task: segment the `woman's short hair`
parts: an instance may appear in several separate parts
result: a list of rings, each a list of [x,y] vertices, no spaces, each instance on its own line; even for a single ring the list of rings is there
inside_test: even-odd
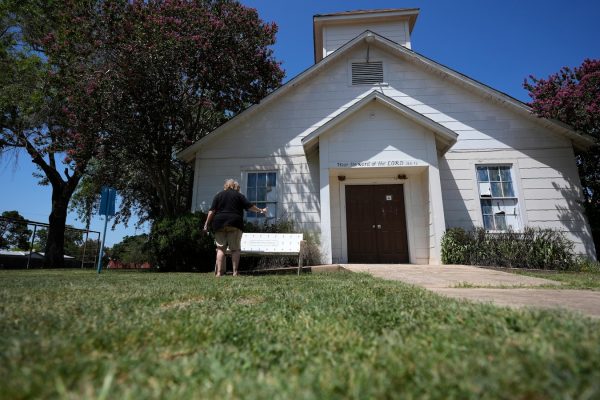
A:
[[[224,190],[231,189],[239,191],[240,190],[240,186],[238,182],[233,179],[226,179],[224,185]]]

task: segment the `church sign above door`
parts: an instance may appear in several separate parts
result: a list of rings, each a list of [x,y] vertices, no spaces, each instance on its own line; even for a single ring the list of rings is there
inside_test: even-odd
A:
[[[423,161],[417,160],[411,159],[413,160],[385,160],[363,161],[351,161],[335,162],[331,163],[330,167],[345,168],[361,168],[384,167],[400,167],[421,166],[426,165]]]

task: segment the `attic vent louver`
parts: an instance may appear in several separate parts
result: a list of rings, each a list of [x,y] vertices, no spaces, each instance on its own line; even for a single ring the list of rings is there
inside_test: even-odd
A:
[[[357,85],[370,84],[368,85],[383,83],[383,65],[381,61],[377,61],[375,62],[352,62],[352,85]]]

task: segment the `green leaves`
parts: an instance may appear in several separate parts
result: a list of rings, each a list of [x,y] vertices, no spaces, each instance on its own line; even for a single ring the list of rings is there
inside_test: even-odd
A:
[[[539,79],[531,76],[524,83],[524,88],[528,90],[532,100],[530,104],[536,114],[542,117],[559,120],[571,126],[580,133],[590,136],[595,139],[595,145],[586,152],[579,152],[576,157],[577,164],[585,201],[583,203],[591,229],[597,252],[600,251],[600,85],[600,59],[587,59],[579,66],[574,68],[564,67],[557,73],[551,75],[545,79]]]
[[[153,221],[187,212],[190,208],[192,170],[187,164],[175,159],[175,153],[196,141],[250,105],[257,102],[280,85],[284,74],[269,48],[275,42],[276,25],[261,21],[256,11],[233,1],[160,1],[130,2],[119,0],[108,0],[98,5],[93,40],[100,56],[99,61],[104,68],[97,74],[98,82],[92,80],[83,87],[92,93],[79,99],[84,105],[91,98],[99,97],[94,103],[101,112],[104,133],[95,165],[84,190],[108,184],[118,189],[123,200],[118,218],[127,220],[132,213]],[[82,193],[77,203],[88,211],[95,193]]]
[[[21,216],[18,211],[3,211],[0,220],[0,249],[11,249],[28,250],[30,246],[29,243],[30,236],[32,232],[28,227],[27,222],[24,217]]]
[[[188,271],[193,270],[210,271],[214,270],[215,260],[215,254],[214,239],[204,234],[202,230],[207,215],[199,212],[193,214],[189,213],[174,217],[168,217],[160,219],[153,224],[149,240],[148,247],[153,257],[153,261],[161,271]]]
[[[104,166],[130,204],[138,204],[140,211],[152,219],[174,216],[189,209],[189,192],[191,172],[188,166],[176,160],[174,154],[205,135],[252,103],[256,103],[280,84],[283,74],[268,47],[274,43],[276,30],[273,25],[262,22],[255,11],[235,1],[206,1],[172,2],[150,1],[130,4],[111,2],[113,6],[105,7],[105,25],[112,27],[107,33],[106,40],[112,66],[109,78],[113,83],[115,94],[107,109],[111,116],[108,125],[110,148],[106,155],[112,160]]]
[[[573,242],[566,238],[562,232],[550,229],[535,228],[527,227],[522,232],[506,231],[508,232],[491,233],[482,228],[477,228],[471,231],[466,231],[461,228],[452,228],[447,230],[442,239],[442,263],[447,264],[460,264],[520,268],[528,268],[558,270],[568,270],[576,267],[577,260],[573,251]]]

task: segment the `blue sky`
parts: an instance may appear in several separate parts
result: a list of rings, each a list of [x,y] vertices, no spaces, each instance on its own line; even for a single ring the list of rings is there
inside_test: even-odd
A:
[[[588,0],[557,1],[545,0],[475,0],[469,1],[453,0],[407,0],[401,1],[379,0],[286,0],[243,0],[242,3],[257,9],[263,20],[276,22],[280,28],[274,48],[275,57],[283,62],[287,80],[313,65],[312,15],[361,9],[400,8],[420,8],[420,13],[412,34],[412,48],[421,54],[522,101],[529,101],[521,82],[530,74],[543,78],[565,66],[577,66],[586,58],[600,58],[600,2]],[[16,161],[14,157],[0,160],[0,211],[17,210],[28,219],[46,222],[50,211],[51,188],[38,186],[32,174],[34,168],[26,155],[21,155]],[[110,246],[126,235],[132,235],[146,231],[148,226],[136,229],[132,220],[129,227],[119,226],[107,233],[106,243]],[[102,231],[103,220],[95,215],[91,229]],[[73,214],[69,216],[68,223],[78,227],[84,226]]]

